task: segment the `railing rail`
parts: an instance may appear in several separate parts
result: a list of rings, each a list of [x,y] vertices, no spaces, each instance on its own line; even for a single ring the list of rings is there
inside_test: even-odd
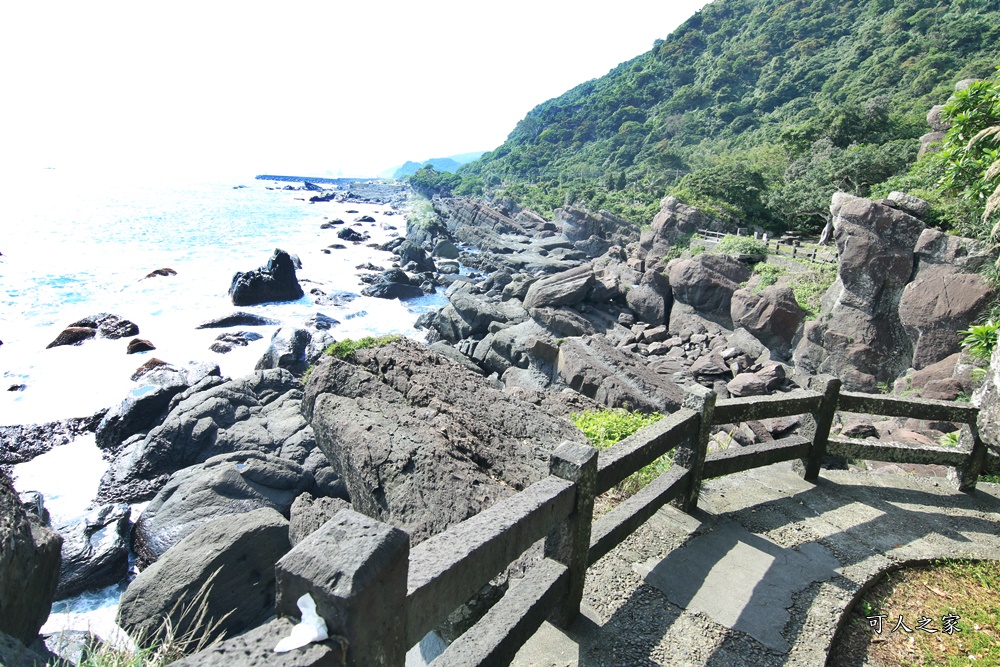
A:
[[[346,665],[403,665],[405,652],[532,546],[544,540],[544,554],[474,626],[449,646],[433,665],[507,664],[545,619],[564,626],[578,614],[586,569],[623,541],[668,501],[689,512],[696,507],[701,481],[787,460],[803,460],[806,480],[816,480],[825,453],[864,459],[942,464],[958,467],[960,491],[972,491],[985,466],[993,467],[977,429],[978,408],[968,404],[842,392],[835,377],[810,378],[809,389],[778,396],[716,400],[715,393],[698,386],[689,388],[683,408],[600,453],[584,445],[565,443],[552,454],[551,476],[411,549],[406,533],[346,509],[302,542],[278,563],[278,614],[295,616],[294,601],[304,592],[312,593],[319,611],[347,647]],[[829,437],[836,411],[941,420],[965,424],[960,448]],[[707,452],[713,426],[789,415],[806,415],[802,434],[755,445]],[[675,463],[640,491],[594,522],[594,497],[671,451]]]

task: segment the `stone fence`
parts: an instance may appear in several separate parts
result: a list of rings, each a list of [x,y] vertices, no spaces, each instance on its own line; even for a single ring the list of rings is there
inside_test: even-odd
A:
[[[987,460],[987,450],[977,431],[978,408],[969,404],[843,392],[837,378],[813,377],[808,389],[776,396],[718,400],[714,392],[699,386],[689,387],[683,408],[604,451],[566,442],[552,453],[549,476],[481,513],[411,548],[406,532],[346,509],[291,550],[277,565],[277,612],[280,617],[297,617],[296,600],[310,592],[334,639],[296,654],[266,657],[239,650],[228,654],[240,664],[403,666],[406,652],[536,543],[544,543],[543,554],[482,618],[448,647],[432,665],[506,665],[546,619],[564,628],[579,612],[586,569],[616,546],[669,501],[689,512],[696,508],[701,481],[788,460],[801,460],[804,478],[815,482],[825,455],[894,462],[931,463],[957,467],[959,490],[973,492],[979,475],[987,466],[996,473],[996,459]],[[958,448],[828,437],[836,411],[947,421],[964,424]],[[805,414],[805,434],[770,442],[709,452],[710,436],[714,425]],[[672,450],[675,462],[659,478],[594,522],[594,498]]]

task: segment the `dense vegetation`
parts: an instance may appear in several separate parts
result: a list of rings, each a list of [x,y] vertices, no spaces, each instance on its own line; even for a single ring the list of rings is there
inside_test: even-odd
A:
[[[957,80],[991,76],[997,63],[996,44],[1000,42],[1000,8],[991,0],[715,0],[644,54],[531,110],[500,147],[459,170],[459,176],[421,169],[413,182],[425,191],[504,196],[544,213],[567,204],[612,211],[639,225],[649,223],[661,197],[668,193],[717,214],[769,229],[817,230],[825,223],[831,194],[838,189],[865,196],[885,180],[907,174],[915,161],[929,108],[950,98]],[[916,186],[932,187],[944,176],[939,163],[910,178]]]

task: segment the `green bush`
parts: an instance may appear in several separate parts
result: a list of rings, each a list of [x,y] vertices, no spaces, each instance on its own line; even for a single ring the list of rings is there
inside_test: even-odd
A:
[[[382,347],[391,343],[401,337],[394,334],[375,337],[371,336],[365,337],[355,340],[347,338],[332,344],[325,349],[324,353],[341,360],[348,361],[354,358],[357,351],[363,349]]]
[[[806,313],[806,319],[815,319],[820,312],[822,297],[837,278],[837,265],[831,265],[811,264],[807,271],[797,274],[792,280],[790,284],[797,303]]]
[[[720,253],[728,254],[766,255],[768,251],[765,243],[761,240],[748,236],[726,235],[719,242],[716,247],[716,251]]]
[[[777,265],[761,262],[756,264],[753,271],[754,275],[758,276],[758,282],[755,291],[759,291],[776,284],[778,277],[788,273],[785,269]]]
[[[656,413],[646,414],[619,409],[587,411],[570,416],[573,422],[587,437],[598,450],[607,449],[641,429],[662,419],[663,415]],[[651,482],[671,466],[672,460],[672,451],[625,479],[615,487],[615,491],[624,498],[631,496]]]
[[[983,324],[970,326],[969,329],[958,331],[959,335],[963,336],[961,344],[966,353],[978,360],[988,363],[997,344],[1000,323],[992,319]]]

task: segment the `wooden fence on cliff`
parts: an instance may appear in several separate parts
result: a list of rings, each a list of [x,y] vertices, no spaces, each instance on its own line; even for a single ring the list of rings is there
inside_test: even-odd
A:
[[[762,241],[768,252],[780,256],[786,256],[818,263],[831,264],[836,264],[838,260],[836,250],[829,248],[821,248],[815,245],[811,248],[803,247],[797,238],[786,237],[775,239],[762,236],[755,232],[754,238]],[[704,241],[715,244],[728,234],[701,229],[696,235]],[[742,230],[737,230],[737,236],[742,235]]]
[[[298,660],[283,653],[281,665],[404,665],[406,652],[534,544],[544,540],[544,554],[473,627],[451,644],[432,665],[506,665],[546,619],[563,627],[578,615],[587,568],[615,547],[669,501],[687,512],[695,509],[703,480],[789,460],[802,460],[805,480],[816,481],[824,455],[893,462],[942,464],[957,467],[960,491],[972,492],[987,463],[987,450],[977,430],[978,408],[969,404],[845,392],[836,378],[813,377],[808,389],[775,396],[718,400],[714,392],[696,385],[688,390],[683,408],[604,451],[568,442],[552,453],[549,476],[481,513],[411,548],[406,532],[346,509],[290,551],[277,565],[277,609],[279,616],[297,616],[296,599],[308,591],[336,639]],[[964,423],[961,447],[947,447],[829,437],[836,411]],[[804,434],[765,443],[708,452],[713,425],[806,414]],[[670,451],[675,452],[674,465],[643,489],[594,522],[594,498]]]

